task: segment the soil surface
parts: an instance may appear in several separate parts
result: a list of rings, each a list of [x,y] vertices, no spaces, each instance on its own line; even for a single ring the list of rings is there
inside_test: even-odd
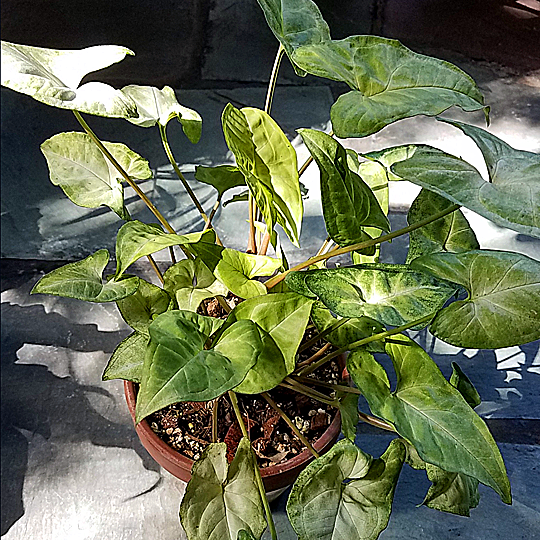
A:
[[[304,448],[302,443],[275,410],[261,396],[238,394],[238,402],[251,439],[253,448],[258,457],[259,467],[265,467],[283,462],[302,452]],[[151,415],[147,419],[152,429],[165,443],[191,459],[197,460],[203,451],[212,441],[212,411],[215,400],[207,402],[185,402],[173,404]],[[302,434],[312,443],[318,439],[328,427],[336,414],[336,409],[328,405],[312,399],[287,388],[279,387],[267,393],[295,424]],[[233,458],[242,435],[228,396],[223,394],[218,400],[218,441],[226,443],[229,462]],[[336,384],[341,381],[341,370],[336,361],[332,361],[317,370],[313,376],[320,380]],[[215,299],[206,302],[201,312],[216,317],[222,317],[227,314]],[[303,362],[317,352],[325,344],[320,342],[300,354],[299,362]],[[317,391],[329,397],[333,397],[331,389],[314,386]],[[314,335],[314,329],[308,329],[304,338],[304,343]],[[228,303],[234,305],[235,301],[228,298]]]

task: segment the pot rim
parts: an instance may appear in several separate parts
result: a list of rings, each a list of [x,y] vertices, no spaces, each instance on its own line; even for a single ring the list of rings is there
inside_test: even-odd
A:
[[[144,434],[146,439],[151,446],[161,454],[166,454],[168,459],[181,468],[191,471],[194,461],[174,449],[163,441],[151,428],[147,420],[143,419],[142,421],[135,425],[136,430]],[[293,470],[298,467],[306,465],[315,458],[306,447],[302,452],[280,464],[272,465],[260,469],[262,478],[271,478]],[[333,420],[321,436],[312,446],[317,450],[322,450],[334,439],[339,435],[341,423],[341,418],[340,411],[337,410]],[[135,413],[136,399],[135,384],[131,381],[124,380],[124,388],[127,404],[134,423],[135,423]]]

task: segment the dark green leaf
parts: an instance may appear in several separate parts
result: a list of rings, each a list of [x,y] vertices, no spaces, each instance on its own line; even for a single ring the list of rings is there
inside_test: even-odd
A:
[[[149,336],[135,331],[122,341],[115,349],[106,367],[102,376],[102,380],[122,379],[140,383]]]
[[[430,325],[430,331],[442,340],[459,347],[474,348],[496,348],[520,345],[540,338],[540,263],[522,254],[501,251],[477,250],[457,254],[449,253],[440,253],[422,257],[414,260],[411,265],[415,269],[428,272],[442,279],[447,279],[464,287],[470,293],[467,299],[454,302],[439,312]]]
[[[196,166],[195,179],[203,183],[213,186],[218,192],[218,197],[220,200],[226,191],[235,187],[247,185],[243,174],[237,167],[225,165],[214,167]]]
[[[495,442],[483,420],[476,414],[457,390],[448,383],[436,365],[421,347],[404,335],[392,336],[392,342],[386,344],[386,350],[392,360],[397,377],[397,388],[392,392],[386,372],[369,352],[357,349],[348,355],[347,366],[352,378],[366,399],[373,413],[394,425],[398,433],[414,446],[422,459],[448,472],[461,473],[470,476],[491,487],[499,494],[504,502],[511,504],[510,486],[502,458]]]
[[[374,36],[352,36],[338,41],[330,40],[296,49],[293,54],[294,63],[311,74],[347,83],[353,91],[339,97],[331,111],[332,125],[337,136],[341,138],[367,136],[398,120],[422,114],[430,116],[436,115],[455,105],[466,111],[474,111],[485,108],[483,97],[472,78],[455,66],[447,62],[413,52],[397,41]]]
[[[461,369],[457,363],[452,362],[453,371],[450,380],[450,384],[456,388],[462,395],[471,407],[474,408],[481,403],[481,399],[476,389],[469,379]]]
[[[354,443],[356,435],[356,430],[358,422],[358,401],[359,397],[357,394],[345,392],[339,400],[339,410],[341,414],[341,430],[344,436],[353,443]]]
[[[509,228],[518,232],[540,238],[540,217],[538,209],[540,205],[540,175],[538,171],[540,160],[539,155],[514,150],[509,147],[507,153],[502,153],[497,157],[499,166],[504,173],[501,177],[494,175],[491,182],[486,182],[474,167],[461,159],[429,146],[418,146],[408,159],[395,163],[391,169],[399,178],[412,182],[437,193],[448,199],[477,213],[498,225]],[[507,160],[516,167],[512,176],[506,165],[500,165]],[[502,147],[504,143],[498,140]],[[514,156],[521,155],[521,159]]]
[[[366,316],[376,320],[385,325],[400,326],[435,312],[442,307],[446,300],[456,292],[457,287],[447,281],[431,278],[427,274],[410,270],[406,265],[374,264],[372,265],[361,265],[344,268],[312,271],[305,276],[305,285],[333,312],[343,317],[357,318]]]
[[[52,106],[108,117],[128,118],[137,116],[137,110],[134,102],[120,91],[106,84],[98,82],[89,82],[79,86],[83,77],[89,73],[100,70],[120,61],[127,55],[134,55],[132,51],[124,47],[112,45],[101,45],[78,50],[62,50],[42,48],[15,44],[2,41],[2,85],[32,97],[37,100]]]
[[[255,475],[256,461],[248,439],[242,438],[233,461],[229,466],[226,457],[227,447],[225,443],[214,443],[209,445],[193,466],[191,479],[187,486],[180,508],[180,520],[189,540],[235,540],[245,538],[242,534],[243,529],[249,538],[259,539],[266,527],[266,523]]]
[[[202,120],[199,114],[195,111],[179,104],[176,98],[174,90],[166,85],[161,91],[157,87],[148,86],[131,85],[123,87],[121,91],[136,103],[137,111],[139,116],[136,118],[127,118],[131,123],[143,127],[151,127],[158,123],[164,127],[171,119],[176,117],[181,124],[185,134],[192,143],[197,143],[201,137],[202,125]]]
[[[207,401],[213,399],[241,382],[250,368],[254,365],[263,348],[261,333],[256,324],[250,321],[239,321],[225,330],[214,348],[209,350],[204,349],[209,337],[215,332],[224,321],[199,315],[189,311],[169,311],[157,317],[149,327],[151,340],[147,352],[143,369],[141,385],[137,400],[137,421],[162,408],[180,401]]]
[[[375,540],[386,527],[389,519],[395,487],[406,455],[405,445],[396,438],[390,444],[385,453],[378,459],[374,459],[347,440],[340,441],[326,454],[312,462],[299,476],[293,487],[287,503],[287,512],[292,525],[301,540],[321,540],[344,539]]]
[[[249,191],[247,190],[235,195],[230,199],[224,202],[223,203],[223,208],[224,208],[230,204],[236,202],[246,202],[248,201]]]
[[[406,264],[420,256],[441,252],[459,252],[479,249],[479,245],[475,235],[468,222],[461,210],[457,210],[448,215],[409,233],[410,241]],[[447,199],[427,189],[422,189],[420,193],[412,203],[407,218],[410,226],[448,208],[454,204]]]
[[[367,226],[373,226],[386,231],[390,230],[389,222],[372,190],[357,174],[351,171],[347,163],[347,154],[344,148],[332,137],[322,132],[303,128],[299,132],[304,142],[320,168],[321,197],[325,222],[329,236],[340,246],[352,245],[370,238],[361,228]]]
[[[39,293],[67,297],[92,302],[110,302],[119,300],[135,293],[139,285],[139,277],[131,277],[117,281],[113,280],[103,283],[102,274],[109,260],[109,254],[106,249],[102,249],[83,260],[68,264],[52,271],[41,278],[32,289],[31,294]]]
[[[298,177],[296,152],[279,126],[267,113],[255,108],[244,108],[239,110],[228,104],[223,111],[222,122],[226,143],[235,156],[238,167],[244,176],[247,184],[265,220],[268,232],[272,233],[275,223],[280,224],[294,244],[298,246],[303,213],[303,206]]]

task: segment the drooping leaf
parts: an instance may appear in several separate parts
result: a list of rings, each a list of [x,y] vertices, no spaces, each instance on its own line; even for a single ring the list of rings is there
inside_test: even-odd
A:
[[[135,54],[127,48],[113,45],[101,45],[78,50],[58,50],[20,45],[2,41],[2,85],[32,97],[37,100],[52,106],[108,117],[128,118],[137,116],[137,110],[134,102],[120,91],[106,84],[98,82],[89,82],[79,87],[81,80],[87,74],[107,67],[122,60],[127,55]]]
[[[293,58],[293,52],[298,47],[331,39],[329,28],[316,4],[310,0],[257,0],[264,13],[268,25],[276,37],[283,46],[297,74],[304,77],[306,73],[295,64]]]
[[[356,393],[344,393],[339,399],[339,410],[341,414],[341,430],[344,436],[353,443],[354,443],[356,435],[356,430],[358,422],[358,401],[359,397]]]
[[[247,190],[233,196],[232,198],[228,200],[223,202],[223,209],[227,206],[232,203],[239,202],[247,202],[248,200],[249,195],[249,191]]]
[[[392,341],[386,344],[386,351],[392,360],[398,381],[395,390],[391,391],[389,380],[385,370],[368,351],[356,349],[348,356],[347,366],[352,378],[366,399],[373,413],[391,423],[400,435],[413,444],[422,459],[448,472],[461,473],[472,477],[493,488],[505,503],[511,504],[510,486],[502,458],[495,442],[483,420],[476,414],[458,391],[448,383],[434,362],[421,347],[407,337],[400,334],[392,337]]]
[[[158,123],[164,127],[171,119],[176,117],[181,124],[185,134],[192,143],[197,143],[200,139],[202,128],[202,120],[199,114],[195,111],[179,104],[176,97],[174,90],[168,86],[164,86],[162,91],[155,87],[149,86],[130,85],[122,88],[121,91],[135,102],[138,114],[138,118],[126,118],[133,124],[143,127],[151,127]]]
[[[375,540],[386,527],[390,514],[394,491],[406,454],[405,445],[398,439],[394,439],[380,459],[374,459],[347,440],[340,441],[326,454],[312,462],[299,476],[293,487],[287,503],[287,512],[292,525],[301,540],[322,540],[345,539]]]
[[[294,370],[296,354],[308,323],[312,304],[311,300],[290,291],[289,293],[278,293],[252,298],[238,304],[228,317],[227,324],[243,320],[249,320],[255,322],[260,328],[266,332],[273,343],[265,344],[271,348],[275,348],[277,353],[261,355],[242,382],[234,391],[245,393],[258,393],[272,389]]]
[[[450,214],[409,233],[410,243],[406,262],[407,264],[419,256],[442,252],[459,252],[473,250],[480,247],[475,235],[463,213],[458,209]],[[409,225],[412,225],[449,208],[453,204],[449,200],[427,189],[422,189],[410,207],[407,218]]]
[[[181,401],[207,401],[213,399],[240,383],[254,364],[263,348],[261,334],[256,324],[249,321],[240,321],[226,329],[215,346],[208,350],[204,348],[210,335],[215,332],[224,321],[209,317],[202,316],[190,311],[169,311],[157,317],[149,327],[150,341],[144,363],[140,390],[137,398],[136,415],[138,422],[150,414],[171,404]]]
[[[453,386],[460,392],[470,406],[474,408],[481,403],[481,399],[476,389],[468,377],[461,369],[457,363],[452,362],[452,367],[453,371],[449,382]]]
[[[299,132],[304,142],[320,168],[321,197],[324,219],[329,236],[340,246],[348,246],[369,239],[362,227],[373,226],[386,231],[390,230],[389,222],[370,187],[355,173],[350,170],[347,163],[347,154],[344,148],[332,137],[322,132],[303,128]]]
[[[479,504],[478,480],[462,473],[448,472],[421,459],[416,450],[412,445],[406,443],[408,452],[407,463],[416,470],[426,470],[428,478],[432,483],[422,503],[431,508],[441,511],[469,517],[470,513],[470,509],[474,508]]]
[[[132,381],[136,383],[140,383],[144,361],[148,340],[148,335],[137,332],[133,332],[119,344],[113,352],[102,376],[102,380],[107,380],[120,379]]]
[[[408,159],[395,163],[391,168],[394,173],[403,180],[407,180],[437,193],[448,199],[477,213],[498,225],[528,235],[540,238],[540,155],[517,151],[509,148],[497,155],[497,170],[501,169],[504,174],[492,176],[492,182],[485,181],[475,167],[461,159],[429,146],[418,146]],[[502,165],[507,159],[510,166]],[[511,165],[515,167],[513,175],[511,170]],[[515,156],[521,154],[521,159]],[[502,148],[503,142],[499,141]]]
[[[109,260],[109,254],[107,250],[103,249],[96,252],[83,260],[67,264],[43,276],[32,289],[31,294],[40,293],[72,298],[92,302],[111,302],[119,300],[135,293],[139,285],[139,277],[131,277],[117,281],[113,280],[104,283],[102,275]]]
[[[244,186],[246,183],[244,176],[238,167],[227,165],[223,165],[215,167],[196,166],[195,179],[206,184],[211,185],[218,191],[218,198],[221,199],[223,195],[227,190],[240,186]]]
[[[335,269],[318,270],[307,273],[304,279],[305,285],[314,294],[332,311],[342,317],[358,318],[364,316],[369,317],[385,325],[399,326],[436,312],[457,291],[457,285],[441,279],[432,279],[428,274],[411,270],[407,265],[379,264],[367,264]]]
[[[459,253],[439,253],[415,259],[410,265],[417,270],[427,272],[442,279],[446,279],[462,286],[468,291],[469,295],[467,299],[454,302],[439,312],[430,325],[430,331],[442,340],[459,347],[488,349],[520,345],[540,338],[540,262],[521,254],[501,251],[481,250]]]
[[[468,112],[485,108],[483,97],[472,78],[455,66],[445,61],[415,53],[397,41],[375,36],[352,36],[342,40],[330,40],[297,48],[292,55],[294,63],[311,74],[347,83],[352,91],[339,97],[331,110],[331,118],[334,131],[338,137],[365,137],[398,120],[418,115],[434,116],[453,106],[457,106]]]
[[[179,309],[185,310],[196,311],[203,300],[217,296],[217,295],[226,296],[228,291],[227,287],[218,281],[212,273],[199,257],[194,260],[188,259],[184,259],[169,268],[164,275],[164,288],[176,299]]]
[[[384,326],[376,320],[362,316],[363,317],[349,319],[335,330],[328,334],[324,338],[338,348],[345,347],[350,344],[365,338],[385,331]],[[312,309],[311,317],[318,331],[320,333],[343,317],[334,317],[329,310],[320,303],[315,303]],[[384,347],[382,341],[375,341],[366,345],[367,349],[376,352],[384,352]]]
[[[275,223],[281,225],[292,242],[298,246],[303,213],[303,206],[298,177],[296,152],[279,126],[268,114],[261,110],[247,107],[239,110],[228,103],[223,112],[222,121],[226,143],[235,156],[238,167],[244,176],[247,184],[265,220],[268,232],[272,233]]]
[[[209,240],[213,235],[213,231],[207,231],[199,233],[191,233],[184,235],[170,234],[163,231],[159,225],[155,224],[146,224],[136,220],[128,222],[121,227],[117,234],[116,245],[116,250],[117,266],[116,275],[121,276],[129,266],[142,257],[149,255],[171,246],[195,243],[208,236]]]
[[[248,439],[242,438],[233,461],[229,466],[226,458],[227,448],[225,443],[214,443],[209,445],[193,466],[191,479],[187,486],[180,508],[180,520],[189,540],[234,540],[246,538],[259,539],[266,527],[261,499],[257,487],[255,473],[256,461]]]
[[[221,282],[234,294],[242,298],[249,298],[267,294],[264,284],[253,278],[272,275],[282,264],[281,260],[266,256],[250,254],[204,242],[199,242],[190,246],[191,250],[199,257],[214,274],[217,279]]]
[[[104,155],[87,134],[76,132],[59,133],[41,144],[41,150],[46,158],[49,169],[51,182],[61,187],[70,200],[79,206],[90,208],[96,208],[102,205],[108,206],[122,218],[127,219],[128,215],[124,205],[123,189],[119,173],[109,162]],[[112,154],[124,167],[132,177],[139,179],[146,179],[153,176],[146,161],[123,144],[117,143],[103,143]]]
[[[172,308],[172,304],[171,297],[163,289],[140,278],[139,283],[139,287],[135,293],[123,299],[117,301],[118,308],[125,322],[136,331],[148,336],[148,326],[156,316]]]

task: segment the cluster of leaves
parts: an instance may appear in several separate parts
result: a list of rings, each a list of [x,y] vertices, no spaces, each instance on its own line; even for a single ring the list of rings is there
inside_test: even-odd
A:
[[[237,164],[197,168],[195,180],[215,186],[218,201],[208,217],[197,203],[205,223],[203,231],[177,235],[150,201],[145,200],[161,224],[147,224],[131,219],[123,200],[125,183],[137,191],[136,180],[152,176],[147,161],[121,143],[101,142],[79,114],[86,113],[125,119],[143,128],[157,125],[168,156],[189,193],[193,195],[173,159],[166,135],[167,122],[176,117],[192,144],[200,139],[202,120],[196,112],[179,104],[172,89],[131,85],[118,90],[101,83],[79,84],[85,74],[120,61],[132,51],[116,46],[99,46],[77,51],[60,51],[2,43],[2,84],[52,106],[74,110],[86,133],[59,133],[41,145],[52,179],[76,205],[91,208],[106,205],[125,221],[117,233],[114,276],[102,276],[110,256],[105,249],[53,271],[38,282],[32,292],[58,295],[93,302],[114,302],[134,332],[117,346],[102,377],[138,382],[137,421],[177,401],[212,401],[227,392],[260,394],[312,371],[329,358],[297,368],[297,352],[308,324],[337,349],[331,356],[350,351],[346,367],[379,423],[399,436],[377,460],[354,445],[359,395],[338,392],[334,404],[341,410],[344,440],[306,467],[294,485],[286,509],[300,539],[347,538],[376,539],[388,523],[396,483],[404,463],[426,471],[432,485],[423,502],[434,509],[465,515],[478,504],[478,482],[493,488],[505,503],[511,503],[510,487],[501,455],[483,420],[472,409],[480,403],[477,392],[457,365],[449,382],[425,351],[402,332],[425,327],[438,338],[457,347],[496,348],[517,345],[540,338],[540,262],[516,253],[481,249],[460,205],[514,231],[540,238],[540,155],[514,149],[482,128],[443,119],[470,137],[483,153],[489,176],[487,182],[470,163],[426,145],[406,145],[361,155],[344,148],[333,136],[309,128],[298,131],[320,171],[322,211],[331,248],[289,269],[275,227],[279,225],[294,245],[299,245],[303,213],[302,193],[295,150],[267,109],[225,107],[222,117],[223,134]],[[410,51],[395,40],[359,35],[336,41],[312,0],[257,0],[280,45],[278,60],[285,52],[300,77],[307,73],[347,83],[352,90],[338,98],[331,110],[332,128],[338,137],[367,137],[393,122],[416,115],[436,116],[454,105],[466,111],[488,110],[474,80],[451,64]],[[179,512],[189,539],[259,539],[268,523],[275,537],[253,451],[244,436],[232,464],[227,464],[225,443],[211,443],[196,464]],[[241,186],[247,191],[232,200],[249,200],[251,231],[259,220],[260,235],[274,247],[275,257],[266,256],[263,238],[249,253],[223,247],[210,222],[226,191]],[[406,180],[423,187],[408,213],[409,227],[391,233],[388,218],[388,182]],[[126,272],[138,259],[178,245],[187,256],[160,274],[161,287]],[[404,264],[381,264],[378,249],[379,243],[410,233],[409,253]],[[203,315],[201,303],[216,297],[228,313],[224,320]],[[375,355],[390,357],[399,381],[392,391],[387,374]],[[326,259],[350,252],[352,266],[326,269]],[[244,300],[231,309],[226,299],[230,293]]]

